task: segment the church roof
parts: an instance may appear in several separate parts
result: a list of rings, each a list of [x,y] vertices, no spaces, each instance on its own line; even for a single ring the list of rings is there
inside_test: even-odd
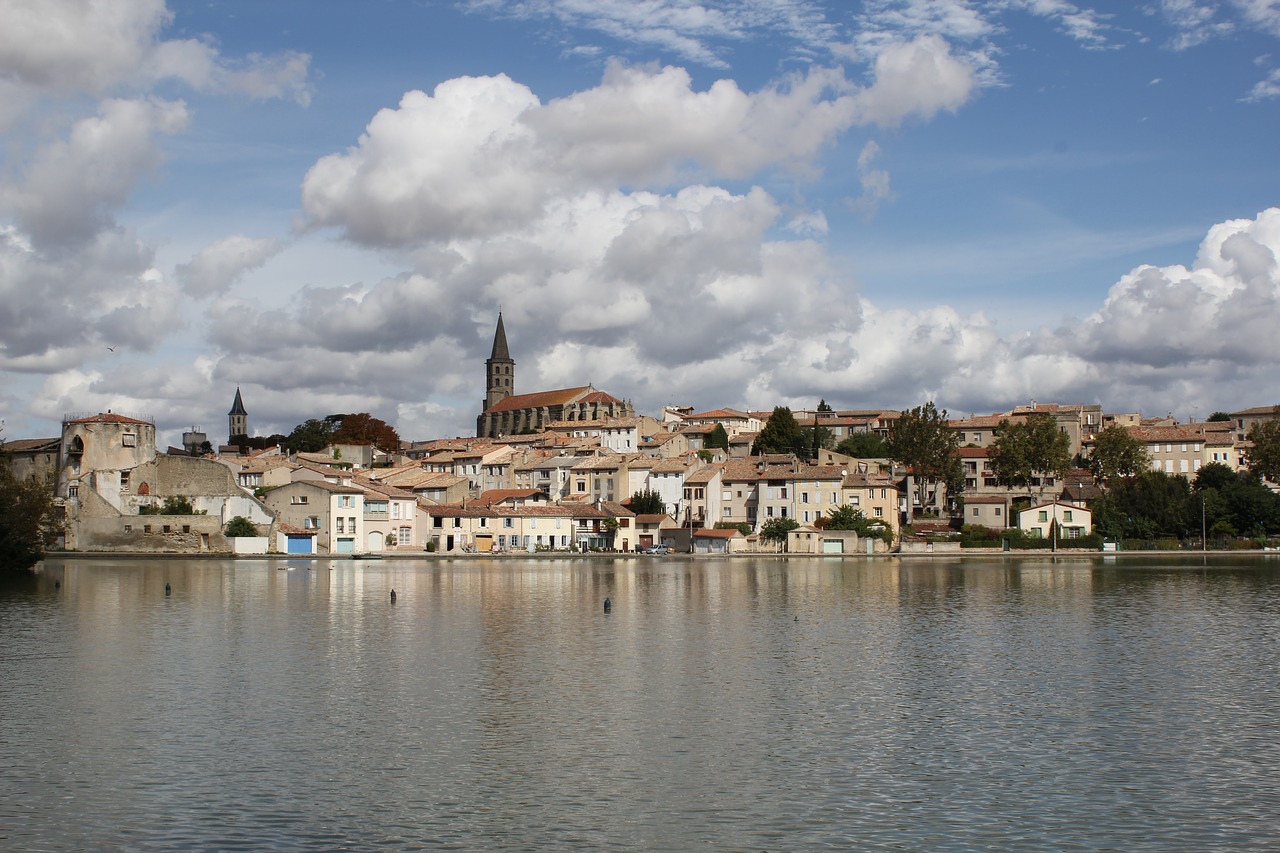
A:
[[[228,413],[229,416],[237,416],[235,415],[247,416],[247,412],[243,404],[239,387],[237,387],[232,408]]]
[[[500,311],[497,323],[490,360],[501,360],[510,361],[511,359],[509,351],[501,312]]]
[[[517,411],[525,409],[566,405],[577,402],[586,395],[595,391],[590,385],[574,388],[510,396],[500,401],[486,411],[491,412]]]

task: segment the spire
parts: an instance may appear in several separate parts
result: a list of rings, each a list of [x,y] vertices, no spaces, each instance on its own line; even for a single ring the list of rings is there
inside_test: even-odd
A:
[[[239,415],[242,416],[247,416],[247,412],[243,404],[239,387],[237,387],[232,408],[228,413],[229,416]]]
[[[492,351],[490,358],[492,360],[502,360],[507,361],[511,360],[508,348],[501,311],[498,318]]]

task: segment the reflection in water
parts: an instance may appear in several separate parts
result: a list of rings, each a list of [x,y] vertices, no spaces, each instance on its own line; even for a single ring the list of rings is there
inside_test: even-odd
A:
[[[1280,591],[1274,561],[1263,557],[1165,562],[1043,557],[1023,560],[688,559],[384,561],[51,561],[42,575],[0,589],[0,847],[25,850],[496,849],[736,850],[799,849],[1266,849],[1272,842],[1280,748],[1277,728]]]

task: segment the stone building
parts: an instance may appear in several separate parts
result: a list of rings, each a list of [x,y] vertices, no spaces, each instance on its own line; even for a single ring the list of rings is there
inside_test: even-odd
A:
[[[573,388],[519,395],[514,393],[515,360],[511,358],[501,313],[498,320],[490,357],[486,361],[486,393],[482,404],[483,410],[477,419],[477,437],[495,438],[540,431],[548,424],[558,421],[604,420],[635,417],[634,408],[629,401],[620,400],[589,385]]]

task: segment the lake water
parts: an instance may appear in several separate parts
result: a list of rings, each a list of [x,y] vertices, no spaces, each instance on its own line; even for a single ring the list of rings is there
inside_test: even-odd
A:
[[[1280,557],[1204,558],[857,559],[486,559],[318,562],[182,560],[49,561],[44,574],[0,588],[0,850],[119,850],[928,850],[1274,850],[1280,847]]]

